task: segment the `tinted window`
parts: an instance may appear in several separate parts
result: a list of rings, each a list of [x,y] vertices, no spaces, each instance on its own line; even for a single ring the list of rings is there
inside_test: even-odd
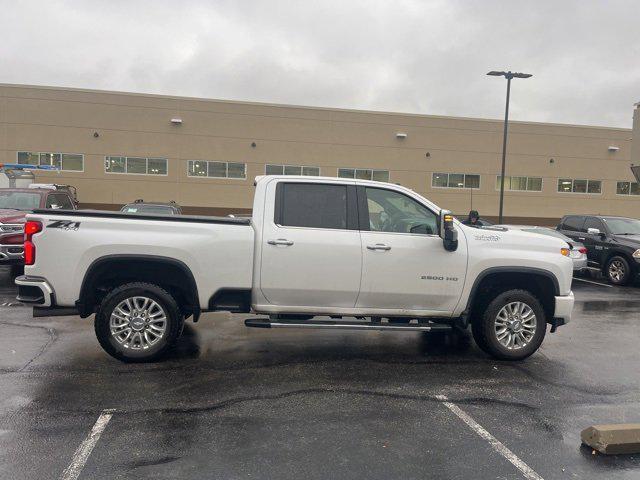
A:
[[[347,229],[347,186],[337,185],[290,183],[282,183],[277,186],[281,191],[280,204],[276,206],[280,211],[280,218],[275,221],[284,226],[341,229]]]
[[[603,232],[605,231],[602,222],[598,218],[592,217],[587,217],[587,218],[584,225],[584,229],[582,229],[586,232],[589,228],[595,228]]]
[[[584,217],[573,216],[565,218],[564,223],[563,221],[562,229],[569,231],[582,231],[583,226],[584,222]]]
[[[36,209],[40,207],[41,195],[37,193],[3,191],[4,192],[0,192],[0,208],[13,209],[25,211]]]
[[[435,214],[413,199],[401,193],[384,189],[366,188],[367,202],[369,213],[369,226],[371,231],[402,233],[433,234],[437,232],[437,223]]]
[[[63,194],[49,194],[47,198],[46,208],[52,208],[53,204],[57,206],[57,208],[66,209],[73,209],[72,203],[68,196]]]

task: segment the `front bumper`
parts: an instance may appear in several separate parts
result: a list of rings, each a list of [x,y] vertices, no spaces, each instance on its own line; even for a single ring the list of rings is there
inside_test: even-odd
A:
[[[552,333],[559,326],[567,324],[571,319],[571,317],[575,299],[572,291],[571,290],[567,296],[555,296],[555,307],[553,319],[550,323],[552,324]]]
[[[24,248],[22,244],[7,244],[5,245],[0,245],[0,264],[22,264],[24,261]]]
[[[16,278],[15,282],[18,287],[18,291],[17,300],[23,303],[35,305],[42,307],[50,307],[55,305],[55,295],[53,289],[46,279],[39,277],[24,275]]]

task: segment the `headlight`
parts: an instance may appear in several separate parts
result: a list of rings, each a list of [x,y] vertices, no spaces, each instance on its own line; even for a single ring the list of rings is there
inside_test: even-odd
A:
[[[634,258],[640,258],[640,249],[639,249],[635,251],[634,252],[632,255]]]
[[[568,248],[562,248],[561,247],[560,252],[563,256],[569,256],[570,254],[570,249]]]

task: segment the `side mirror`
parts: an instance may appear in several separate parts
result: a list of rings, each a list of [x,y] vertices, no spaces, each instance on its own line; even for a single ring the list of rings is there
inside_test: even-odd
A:
[[[455,251],[458,246],[458,233],[455,228],[453,218],[451,211],[445,210],[441,210],[439,219],[440,229],[439,235],[443,240],[443,244],[446,251]]]
[[[600,236],[601,238],[605,238],[606,236],[607,235],[603,232],[602,232],[597,228],[589,228],[588,227],[587,232],[589,235]]]

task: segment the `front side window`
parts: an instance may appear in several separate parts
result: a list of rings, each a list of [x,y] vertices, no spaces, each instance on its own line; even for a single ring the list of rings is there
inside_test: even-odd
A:
[[[138,174],[145,175],[167,175],[167,168],[168,160],[164,158],[130,157],[124,156],[105,156],[105,173],[112,173]]]
[[[589,228],[593,228],[597,229],[601,232],[605,231],[601,220],[597,218],[593,217],[587,217],[584,224],[583,231],[587,232]]]
[[[436,215],[424,206],[413,199],[401,193],[389,190],[376,188],[366,188],[366,194],[369,213],[369,226],[371,231],[398,233],[406,233],[436,235],[437,231],[437,222]]]
[[[334,229],[347,229],[347,185],[339,185],[291,183],[281,183],[277,186],[279,199],[276,203],[276,223],[283,226]]]

